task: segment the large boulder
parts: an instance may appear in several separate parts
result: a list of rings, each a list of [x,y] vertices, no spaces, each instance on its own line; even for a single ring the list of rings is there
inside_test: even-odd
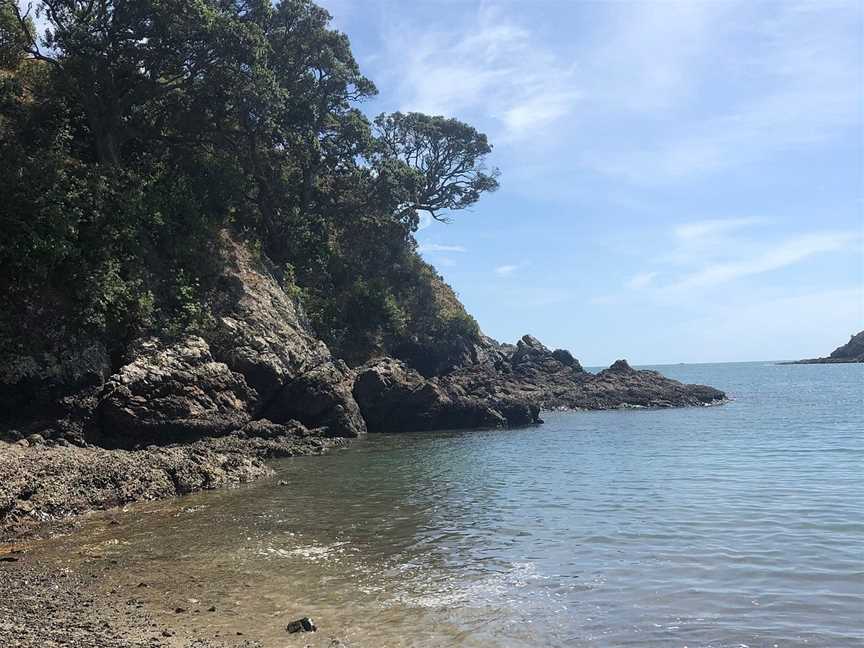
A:
[[[327,427],[331,436],[355,437],[365,433],[365,425],[351,391],[355,375],[343,362],[334,360],[325,344],[314,336],[301,308],[286,292],[264,260],[253,255],[248,249],[225,232],[220,239],[224,265],[215,303],[216,325],[206,336],[215,356],[233,371],[241,374],[261,398],[256,414],[278,422],[293,418],[310,427]]]
[[[540,423],[538,406],[523,399],[478,395],[466,390],[459,384],[448,381],[445,377],[428,379],[401,361],[386,357],[366,364],[358,370],[353,392],[371,432],[400,432],[442,429],[493,428]]]
[[[354,374],[342,361],[330,361],[304,372],[298,377],[288,382],[269,402],[261,414],[273,421],[278,422],[294,419],[301,421],[309,427],[325,428],[328,436],[354,437],[366,431],[366,425],[352,393]]]
[[[125,446],[207,436],[218,436],[242,427],[251,420],[258,402],[258,396],[241,374],[230,370],[226,364],[215,361],[206,342],[198,336],[190,336],[171,343],[164,343],[154,339],[143,340],[135,345],[131,353],[132,360],[109,379],[102,390],[99,410],[103,436],[115,445]]]

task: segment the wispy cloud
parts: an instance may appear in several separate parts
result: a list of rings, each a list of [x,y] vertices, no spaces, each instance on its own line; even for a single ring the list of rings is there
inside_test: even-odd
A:
[[[539,41],[531,31],[517,23],[503,7],[485,3],[475,14],[466,11],[461,30],[450,24],[446,31],[436,31],[428,25],[402,23],[391,25],[385,41],[390,52],[385,58],[390,69],[380,71],[397,85],[399,108],[453,116],[464,116],[478,113],[493,120],[498,141],[522,139],[546,128],[572,111],[581,96],[576,84],[575,67]]]
[[[734,57],[714,56],[724,75],[716,80],[717,91],[726,93],[713,105],[691,105],[683,101],[668,108],[676,110],[675,121],[660,125],[636,147],[604,146],[587,149],[583,160],[591,169],[639,184],[668,183],[751,164],[773,155],[819,144],[838,137],[859,123],[862,108],[860,54],[860,3],[788,2],[774,5],[771,12],[758,12],[759,6],[738,5],[735,11],[713,16],[713,28],[704,43],[706,51],[721,52],[740,38],[741,20],[748,20],[748,47]],[[693,85],[709,82],[711,77],[695,66],[688,69]],[[732,7],[735,3],[700,3]],[[681,3],[667,3],[677,9]]]
[[[422,253],[435,252],[458,253],[463,253],[468,251],[464,246],[458,245],[450,245],[430,243],[421,243],[418,247],[418,252]]]
[[[523,264],[507,264],[498,266],[494,270],[495,274],[502,277],[506,277],[510,276],[516,272]]]
[[[654,280],[658,276],[659,272],[653,271],[648,272],[642,272],[635,275],[626,282],[626,287],[632,290],[640,290],[650,285]]]
[[[856,232],[817,232],[794,237],[763,250],[756,256],[725,263],[711,264],[685,276],[675,283],[665,288],[666,292],[678,292],[693,289],[700,289],[716,286],[745,277],[773,271],[801,262],[815,255],[841,250],[860,240],[860,234]]]
[[[698,239],[713,238],[719,235],[723,235],[762,222],[762,221],[752,218],[737,218],[733,219],[717,219],[698,221],[686,223],[675,226],[673,232],[676,238],[687,242],[691,242]]]

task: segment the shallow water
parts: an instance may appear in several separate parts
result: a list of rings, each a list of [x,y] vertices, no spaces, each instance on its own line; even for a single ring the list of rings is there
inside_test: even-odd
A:
[[[864,646],[864,365],[781,365],[752,363],[662,367],[668,376],[723,388],[736,400],[724,406],[692,409],[546,414],[546,425],[518,430],[373,436],[329,457],[292,459],[277,463],[278,477],[245,487],[133,507],[109,525],[103,515],[90,519],[80,533],[55,540],[35,551],[42,559],[88,566],[116,560],[120,568],[107,571],[99,586],[141,600],[182,632],[259,639],[267,646],[327,645],[333,636],[352,646]],[[285,623],[308,614],[322,627],[317,635],[285,635]]]

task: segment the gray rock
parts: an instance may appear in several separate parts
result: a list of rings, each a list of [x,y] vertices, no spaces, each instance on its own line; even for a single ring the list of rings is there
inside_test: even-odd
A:
[[[725,399],[725,394],[719,390],[699,385],[685,385],[653,371],[636,371],[624,360],[617,361],[610,368],[595,375],[584,370],[578,361],[566,350],[550,351],[532,336],[525,336],[515,345],[498,345],[498,354],[490,353],[497,360],[467,366],[439,379],[450,385],[451,390],[456,386],[478,398],[485,398],[492,403],[507,400],[513,406],[529,404],[545,409],[612,409],[624,406],[655,407],[689,406],[719,403]]]
[[[370,362],[359,370],[354,386],[354,395],[371,432],[402,432],[423,430],[503,427],[509,424],[507,416],[482,400],[468,395],[457,386],[452,388],[436,379],[427,379],[400,361],[388,357]]]
[[[250,421],[258,400],[256,392],[248,386],[243,376],[230,370],[224,363],[214,361],[207,343],[200,337],[190,336],[173,343],[164,344],[154,339],[140,341],[132,352],[133,360],[110,378],[103,389],[100,411],[104,435],[121,445],[128,446],[146,441],[165,442],[187,437],[217,436],[242,427]]]
[[[225,260],[224,283],[226,287],[216,307],[218,318],[215,330],[207,336],[215,357],[234,371],[243,375],[260,396],[261,400],[256,414],[277,423],[295,418],[308,427],[327,427],[329,435],[351,437],[363,434],[367,430],[351,391],[354,375],[344,363],[334,360],[326,346],[312,334],[302,310],[286,293],[269,269],[225,232],[222,239]]]

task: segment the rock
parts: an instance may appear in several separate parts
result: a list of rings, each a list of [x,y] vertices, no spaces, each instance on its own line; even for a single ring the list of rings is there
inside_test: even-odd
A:
[[[42,435],[34,433],[34,434],[28,436],[27,439],[31,447],[34,446],[45,445],[45,439]]]
[[[834,360],[841,361],[860,362],[864,362],[864,330],[851,336],[848,343],[839,347],[832,352],[829,357]]]
[[[269,439],[254,438],[242,439],[231,436],[204,439],[190,443],[130,451],[74,447],[47,447],[36,449],[11,445],[0,451],[0,541],[44,522],[91,510],[118,507],[138,500],[151,500],[250,481],[273,474],[265,461],[270,458],[320,454],[331,447],[342,447],[345,442],[302,434]]]
[[[214,361],[207,343],[199,336],[190,336],[166,345],[154,339],[143,340],[137,344],[131,354],[134,359],[119,370],[104,386],[100,408],[103,434],[123,447],[145,442],[168,442],[179,439],[222,435],[249,422],[258,400],[256,392],[248,386],[243,376],[230,370],[224,363]]]
[[[506,414],[498,410],[493,403],[468,395],[457,386],[451,387],[448,383],[434,379],[427,379],[401,361],[390,358],[381,358],[360,368],[354,386],[354,395],[370,430],[376,432],[398,432],[443,429],[498,427],[530,421],[532,408],[526,402],[521,408],[515,403],[506,400]]]
[[[576,368],[581,370],[582,368],[578,361],[572,355],[569,351],[562,349],[557,349],[552,352],[552,357],[565,366]]]
[[[619,359],[612,364],[606,371],[610,372],[619,373],[633,373],[634,371],[627,361],[623,359]]]
[[[702,405],[723,402],[725,394],[712,388],[698,385],[686,385],[664,377],[655,371],[636,371],[624,360],[617,361],[610,368],[595,375],[585,371],[574,357],[565,350],[550,351],[534,337],[525,336],[515,345],[499,345],[490,339],[489,344],[497,345],[497,351],[487,354],[495,360],[467,366],[439,379],[444,382],[478,398],[485,398],[503,412],[503,402],[509,402],[512,409],[529,404],[546,409],[610,409],[624,406],[659,407]]]
[[[352,393],[354,374],[341,362],[327,362],[305,373],[291,381],[278,392],[263,413],[269,419],[276,422],[296,419],[311,427],[326,428],[327,436],[354,437],[366,431],[366,425]]]
[[[308,436],[314,431],[310,431],[297,421],[291,420],[278,424],[266,419],[261,419],[248,422],[243,428],[235,433],[244,438],[252,438],[275,439],[282,437],[289,437]]]
[[[859,333],[852,335],[849,342],[837,348],[827,357],[808,359],[780,364],[831,364],[854,363],[864,362],[864,330]]]
[[[356,437],[365,433],[366,427],[351,392],[355,376],[345,364],[334,360],[325,344],[313,336],[302,309],[285,292],[271,271],[228,233],[223,231],[221,242],[225,268],[222,279],[222,290],[215,306],[217,321],[214,331],[207,336],[215,357],[234,371],[242,374],[262,399],[255,418],[266,417],[276,424],[295,419],[309,427],[326,427],[328,436]]]
[[[303,618],[289,623],[286,628],[288,633],[309,632],[317,632],[317,627],[312,619],[308,617]]]

